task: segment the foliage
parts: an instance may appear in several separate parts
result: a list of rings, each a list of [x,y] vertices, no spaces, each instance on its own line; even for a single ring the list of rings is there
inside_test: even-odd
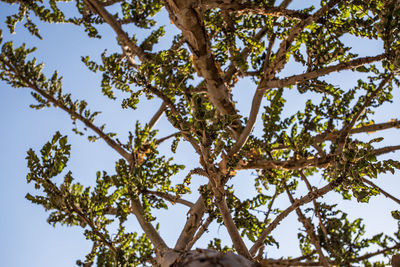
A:
[[[383,104],[393,102],[393,90],[398,90],[400,67],[400,3],[395,0],[322,0],[314,6],[306,4],[299,10],[291,9],[292,1],[235,1],[142,0],[138,1],[106,0],[23,1],[3,0],[4,4],[17,4],[16,13],[8,16],[4,24],[12,34],[21,22],[29,33],[41,39],[47,37],[39,31],[43,23],[69,23],[83,28],[90,38],[100,38],[105,25],[115,32],[122,52],[102,53],[98,62],[83,54],[81,60],[90,71],[101,74],[100,90],[109,100],[119,101],[123,109],[137,109],[139,102],[154,103],[155,99],[161,100],[162,105],[151,121],[142,125],[138,121],[125,142],[120,141],[115,132],[105,132],[105,125],[97,126],[95,119],[100,112],[90,110],[85,100],[73,100],[71,94],[63,92],[62,78],[56,71],[48,78],[43,72],[44,65],[34,58],[35,49],[26,44],[14,48],[12,40],[1,40],[0,78],[15,88],[30,88],[36,102],[30,106],[35,109],[59,107],[71,117],[74,133],[87,136],[89,141],[103,140],[121,156],[115,164],[115,174],[97,171],[95,186],[87,187],[75,181],[71,171],[66,169],[71,147],[66,136],[58,132],[39,152],[29,149],[27,158],[29,170],[27,180],[40,192],[36,195],[27,193],[26,198],[50,212],[48,223],[83,227],[86,239],[93,241],[93,247],[85,259],[76,261],[79,266],[109,266],[164,265],[179,261],[213,224],[226,227],[233,242],[226,247],[218,237],[209,241],[209,249],[225,252],[232,251],[256,263],[293,265],[312,264],[349,266],[358,263],[368,266],[383,266],[387,261],[373,261],[375,255],[391,256],[399,252],[399,231],[390,236],[382,232],[368,238],[361,218],[351,221],[339,205],[323,204],[319,199],[327,194],[340,194],[344,199],[367,203],[380,194],[400,204],[399,200],[372,182],[382,174],[400,169],[400,161],[379,157],[400,149],[399,145],[381,146],[383,138],[359,138],[359,134],[400,127],[400,120],[374,123],[374,114]],[[264,247],[280,245],[271,233],[294,210],[305,229],[298,234],[302,257],[293,259],[263,259]],[[190,207],[187,220],[174,248],[168,247],[158,231],[158,221],[154,212],[176,204]],[[174,153],[187,153],[177,146],[182,141],[189,143],[198,158],[196,167],[183,173],[184,167],[171,157]],[[382,54],[359,56],[346,41],[351,37],[362,43],[366,38],[382,44]],[[254,180],[254,194],[245,198],[238,196],[233,178],[246,170]],[[237,111],[235,89],[254,91],[249,114]],[[354,86],[333,83],[328,75],[350,70],[358,80]],[[309,96],[305,103],[299,104],[293,114],[286,113],[289,90]],[[175,133],[162,138],[163,129],[154,130],[157,121],[164,113]],[[144,233],[130,232],[125,227],[131,213],[136,217]],[[179,33],[174,36],[168,30],[171,26],[158,17],[167,14]],[[191,182],[192,176],[205,176],[209,183],[197,187]],[[171,154],[163,155],[158,146],[171,140]],[[324,185],[316,189],[308,180],[320,175]],[[297,70],[288,77],[281,71],[294,65]],[[185,199],[192,193],[200,196],[194,203]],[[288,206],[281,205],[285,193],[292,204]],[[139,29],[146,32],[144,38],[131,33]],[[400,223],[399,210],[393,210],[392,217]],[[261,129],[254,130],[257,119],[261,119]],[[247,88],[240,88],[239,80],[248,83]],[[75,12],[64,12],[62,7],[68,6]],[[302,195],[301,183],[309,190]]]

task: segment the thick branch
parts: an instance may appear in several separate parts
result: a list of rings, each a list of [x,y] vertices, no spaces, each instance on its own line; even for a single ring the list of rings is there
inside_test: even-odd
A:
[[[207,231],[209,226],[213,220],[214,218],[211,216],[209,216],[196,233],[196,234],[193,238],[187,245],[185,249],[187,251],[189,251],[201,236]]]
[[[315,249],[308,254],[300,256],[295,258],[289,259],[277,259],[279,260],[273,259],[263,259],[260,261],[263,267],[264,266],[296,266],[296,264],[301,262],[301,261],[312,257],[316,252]]]
[[[103,2],[102,1],[102,5],[107,6],[109,6],[119,2],[122,2],[122,0],[107,0]]]
[[[256,160],[248,162],[243,162],[235,168],[236,170],[247,169],[268,169],[291,170],[296,170],[304,168],[316,167],[321,168],[325,168],[331,165],[331,164],[334,159],[335,155],[330,154],[325,157],[320,158],[318,157],[314,157],[306,159],[290,160],[285,161],[271,160]]]
[[[189,242],[193,239],[193,237],[195,234],[201,223],[201,220],[205,211],[204,201],[202,197],[200,196],[196,203],[192,206],[188,212],[188,217],[184,227],[178,239],[174,248],[176,250],[184,250]]]
[[[284,267],[300,267],[305,266],[303,267],[312,266],[320,267],[321,265],[321,263],[320,262],[308,261],[301,262],[291,261],[292,262],[277,260],[269,260],[267,261],[262,261],[266,263],[266,264],[270,264],[272,265],[267,265],[265,266]],[[334,262],[329,262],[332,264],[329,266],[337,266],[333,264],[335,263]],[[351,267],[355,267],[350,265],[349,265]]]
[[[163,102],[160,107],[157,111],[153,116],[149,122],[148,125],[149,129],[151,129],[155,126],[162,116],[163,115],[166,108],[166,104],[167,103]]]
[[[248,139],[254,127],[257,117],[261,103],[263,96],[265,91],[257,89],[254,96],[253,97],[249,118],[245,127],[241,133],[235,144],[229,152],[228,156],[232,156],[240,150],[244,145]]]
[[[398,146],[389,146],[378,149],[375,149],[373,152],[373,154],[377,156],[385,154],[392,152],[394,152],[398,150],[400,150],[400,145],[396,145]]]
[[[239,254],[251,260],[251,256],[243,240],[240,235],[235,223],[234,222],[229,209],[226,202],[225,197],[224,195],[220,195],[222,196],[215,197],[216,201],[216,205],[217,205],[221,213],[222,219],[223,217],[224,224],[227,229],[232,241],[235,248]]]
[[[156,249],[158,251],[164,253],[168,251],[169,249],[165,242],[164,241],[156,230],[151,223],[147,221],[143,215],[144,215],[143,207],[138,199],[132,199],[131,204],[131,209],[133,213],[136,217],[141,227]]]
[[[165,0],[167,9],[169,11],[171,19],[179,29],[181,29],[183,35],[192,52],[194,65],[199,75],[203,77],[207,87],[208,95],[212,104],[223,114],[228,115],[234,115],[237,113],[228,88],[221,75],[221,70],[212,53],[207,34],[203,24],[202,14],[200,10],[195,9],[194,6],[196,1],[182,0]],[[237,131],[240,127],[240,123],[238,120],[235,126]]]
[[[399,128],[400,130],[400,121],[398,120],[392,120],[392,121],[384,123],[374,124],[370,125],[362,126],[358,128],[353,128],[351,131],[350,129],[350,134],[365,133],[370,133],[382,130],[393,128]]]
[[[312,157],[307,159],[289,160],[285,161],[271,160],[264,160],[264,159],[245,162],[242,161],[234,170],[251,169],[276,169],[288,171],[289,170],[297,170],[305,168],[315,167],[320,168],[325,168],[331,166],[332,163],[337,154],[330,154],[325,157]],[[400,145],[395,146],[389,146],[373,150],[372,155],[378,156],[399,150],[400,150]]]

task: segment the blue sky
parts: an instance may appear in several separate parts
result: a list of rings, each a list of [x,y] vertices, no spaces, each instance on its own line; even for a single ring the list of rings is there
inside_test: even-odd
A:
[[[54,227],[46,223],[47,214],[41,207],[33,205],[24,198],[27,192],[34,192],[33,186],[26,184],[26,151],[30,148],[37,150],[58,130],[63,134],[68,134],[72,149],[72,155],[68,165],[77,180],[86,185],[92,184],[97,170],[105,170],[113,174],[114,164],[119,156],[101,141],[90,143],[84,138],[73,134],[71,121],[65,113],[53,108],[36,111],[29,108],[29,104],[34,103],[29,90],[12,88],[0,81],[0,207],[1,211],[0,226],[2,266],[13,267],[21,267],[74,266],[76,260],[84,257],[90,248],[90,243],[84,239],[81,228]],[[80,60],[81,56],[89,55],[96,60],[106,47],[109,53],[120,50],[115,44],[115,34],[107,27],[101,27],[102,40],[89,39],[81,28],[70,25],[49,25],[39,24],[44,40],[42,41],[30,36],[20,25],[16,30],[17,34],[10,36],[4,23],[5,17],[14,9],[0,2],[0,27],[3,31],[4,41],[13,40],[16,46],[24,42],[39,49],[33,54],[38,60],[46,62],[45,73],[50,74],[56,69],[63,77],[64,91],[73,93],[74,99],[87,99],[92,110],[103,110],[97,121],[99,125],[105,122],[108,130],[119,133],[119,138],[125,139],[129,130],[133,130],[136,120],[146,123],[158,108],[160,103],[157,99],[140,104],[137,111],[121,110],[119,102],[109,100],[102,96],[99,86],[101,74],[95,74],[87,70]],[[341,204],[349,213],[351,218],[364,217],[367,223],[367,231],[372,234],[379,231],[390,233],[395,230],[395,223],[390,216],[390,210],[397,208],[392,202],[382,197],[377,197],[370,205],[346,202]],[[291,215],[275,232],[275,237],[281,241],[281,250],[270,249],[268,256],[280,256],[298,254],[296,233],[299,226],[295,216]],[[162,235],[171,246],[176,238],[178,225],[182,225],[186,216],[185,208],[173,207],[170,212],[160,212]],[[399,99],[400,95],[398,88],[394,94],[394,104],[384,106],[377,111],[376,122],[384,122],[394,118],[400,118]],[[242,81],[234,90],[239,109],[247,116],[250,104],[247,81]],[[364,42],[361,47],[357,40],[348,40],[353,44],[354,50],[362,56],[378,54],[382,49],[379,42]],[[398,172],[395,176],[385,175],[376,183],[395,195],[400,195]],[[181,142],[179,151],[183,154],[176,156],[178,162],[192,167],[197,160],[193,151],[187,144]],[[252,191],[249,181],[251,173],[247,172],[239,174],[232,182],[238,184],[238,194],[247,195]],[[288,114],[303,104],[309,95],[299,95],[289,90],[287,108]],[[224,228],[214,227],[198,246],[205,247],[207,243],[207,237],[220,237],[228,244],[229,240]],[[348,72],[332,77],[341,85],[349,87],[356,82],[353,77],[355,73]],[[393,129],[383,132],[386,144],[399,145],[399,132]],[[159,136],[165,136],[174,131],[163,118],[156,127],[163,129]],[[174,28],[165,17],[165,12],[159,17],[170,29]],[[338,197],[332,194],[324,199],[334,202],[341,201]],[[132,230],[139,228],[133,217],[129,226]],[[316,187],[321,184],[320,177],[315,177],[312,181]],[[385,157],[400,159],[400,153],[393,153]],[[196,177],[195,184],[205,183],[204,178]],[[293,73],[297,70],[293,67],[283,74]],[[168,145],[160,146],[163,152],[168,151]],[[288,205],[287,199],[282,199],[281,203]],[[183,173],[177,179],[184,179]],[[366,134],[363,138],[373,138]],[[188,198],[195,200],[195,195]]]

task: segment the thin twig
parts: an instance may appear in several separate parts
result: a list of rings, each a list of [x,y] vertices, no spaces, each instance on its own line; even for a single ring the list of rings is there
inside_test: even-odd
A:
[[[335,188],[344,179],[340,177],[325,186],[319,189],[313,191],[304,196],[299,199],[295,199],[293,204],[286,209],[281,213],[269,224],[267,228],[264,229],[257,240],[250,249],[250,252],[253,256],[263,244],[267,236],[279,225],[281,221],[285,218],[294,210],[301,206],[310,202],[314,199],[316,199],[326,194]]]
[[[378,131],[394,128],[396,128],[400,129],[400,120],[394,119],[392,121],[384,123],[380,123],[368,125],[366,125],[356,128],[354,128],[349,131],[349,135],[357,134],[362,133],[372,133]],[[313,141],[313,143],[320,143],[325,141],[329,141],[337,139],[340,133],[340,131],[328,131],[330,132],[325,132],[312,137]],[[281,145],[272,149],[273,151],[280,150],[288,149],[290,147],[286,145]]]
[[[34,83],[26,79],[21,75],[17,69],[8,62],[4,62],[17,76],[20,80],[25,81],[28,87],[42,96],[50,102],[56,107],[60,108],[69,114],[73,117],[80,121],[87,127],[92,130],[112,148],[119,154],[129,162],[133,161],[130,153],[129,153],[123,148],[114,140],[105,133],[98,127],[93,124],[90,120],[85,118],[79,113],[71,109],[70,109],[44,90],[40,88]]]
[[[365,178],[361,178],[361,180],[365,183],[369,184],[371,186],[376,189],[386,197],[391,199],[397,203],[400,204],[400,199],[399,199],[395,197],[378,186],[372,182]]]
[[[296,75],[281,79],[276,79],[265,82],[262,87],[257,90],[264,90],[272,88],[281,88],[286,87],[307,81],[313,79],[335,72],[351,69],[385,59],[387,55],[385,54],[380,54],[380,55],[368,57],[364,57],[351,60],[347,62],[341,62],[336,65],[330,66],[320,69],[302,74]]]
[[[128,47],[133,54],[137,55],[142,62],[148,60],[148,57],[141,47],[137,46],[129,37],[127,33],[122,29],[121,24],[117,21],[115,17],[108,12],[102,4],[97,0],[83,0],[86,5],[95,13],[104,19],[111,27],[116,33],[119,39],[123,45]]]
[[[323,223],[321,214],[320,214],[318,205],[315,199],[314,198],[313,203],[315,212],[318,218],[319,224],[320,227],[322,231],[326,242],[328,243],[328,234],[325,226]],[[311,191],[312,193],[313,189],[310,183],[307,178],[304,174],[302,170],[299,171],[301,179],[305,182],[305,183],[310,193]]]
[[[156,140],[156,144],[158,145],[163,142],[173,137],[177,136],[181,134],[181,132],[177,132],[172,134],[171,134],[162,138]]]
[[[172,204],[179,203],[189,207],[190,208],[195,204],[191,202],[181,198],[179,196],[175,196],[167,193],[166,192],[162,192],[149,190],[145,190],[141,193],[147,194],[154,195],[164,199],[172,203]]]
[[[338,139],[337,138],[338,146],[335,152],[341,154],[343,150],[350,131],[354,126],[364,112],[367,107],[369,107],[373,99],[382,91],[385,84],[390,80],[391,76],[387,76],[382,80],[377,88],[368,96],[366,96],[366,98],[361,108],[354,115],[349,123],[345,124],[340,132]],[[354,109],[357,107],[357,103],[356,106]]]
[[[400,249],[400,243],[397,244],[391,247],[384,249],[376,251],[377,252],[368,253],[364,255],[359,257],[352,260],[352,262],[357,262],[368,259],[369,258],[385,253],[395,249]]]
[[[269,223],[268,222],[269,216],[272,210],[272,205],[273,207],[274,202],[279,194],[279,191],[277,186],[274,194],[271,200],[268,205],[268,209],[265,216],[264,221],[265,224]]]
[[[313,23],[319,19],[324,15],[339,2],[344,0],[331,0],[322,7],[312,15],[305,19],[299,22],[299,23],[292,27],[287,38],[281,42],[280,46],[276,54],[275,60],[264,70],[264,78],[261,84],[270,80],[284,67],[287,61],[286,53],[288,52],[291,46],[293,41],[295,40],[305,27]],[[260,86],[261,89],[263,86]]]
[[[103,2],[100,3],[105,6],[109,6],[119,2],[122,2],[122,0],[107,0]]]
[[[325,267],[329,267],[329,263],[327,259],[323,253],[322,248],[318,239],[315,233],[314,227],[309,218],[306,218],[299,206],[296,210],[296,213],[298,217],[298,220],[302,223],[305,228],[305,229],[319,256],[319,260],[321,264]],[[294,199],[289,189],[285,183],[284,185],[290,201],[293,205]]]

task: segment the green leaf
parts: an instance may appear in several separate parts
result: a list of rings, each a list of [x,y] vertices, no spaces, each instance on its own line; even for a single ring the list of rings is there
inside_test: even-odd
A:
[[[396,210],[394,211],[392,211],[391,214],[394,219],[399,220],[400,220],[400,211]]]

